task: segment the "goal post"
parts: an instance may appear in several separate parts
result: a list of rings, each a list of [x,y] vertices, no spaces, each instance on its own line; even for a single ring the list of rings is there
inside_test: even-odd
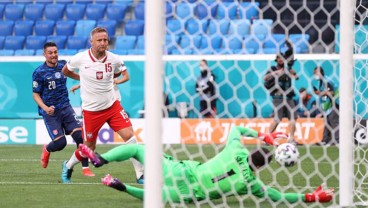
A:
[[[339,176],[340,206],[343,207],[353,206],[353,195],[354,191],[353,184],[353,179],[354,163],[352,163],[353,159],[353,144],[354,140],[353,135],[353,77],[354,68],[353,51],[355,33],[354,35],[354,18],[355,4],[350,1],[340,0],[340,27],[341,31],[340,42],[340,88],[339,92],[342,99],[340,99],[340,133],[339,160],[340,164],[339,169]]]

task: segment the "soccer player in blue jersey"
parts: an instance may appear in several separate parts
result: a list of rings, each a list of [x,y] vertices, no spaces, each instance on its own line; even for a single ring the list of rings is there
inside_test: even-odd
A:
[[[81,124],[69,102],[67,86],[66,85],[66,78],[61,71],[66,62],[63,60],[58,60],[58,50],[56,44],[52,42],[48,42],[44,44],[44,56],[46,61],[35,70],[32,77],[33,83],[33,97],[38,106],[38,112],[43,118],[47,129],[52,141],[48,144],[43,146],[41,161],[42,168],[47,168],[49,160],[50,153],[62,150],[67,145],[67,141],[65,135],[71,135],[78,147],[83,142],[81,130]],[[94,176],[88,166],[88,160],[87,158],[82,161],[83,170],[82,171],[83,175],[88,176]],[[68,179],[62,178],[62,182],[65,183],[71,182]],[[71,157],[75,157],[74,153]]]

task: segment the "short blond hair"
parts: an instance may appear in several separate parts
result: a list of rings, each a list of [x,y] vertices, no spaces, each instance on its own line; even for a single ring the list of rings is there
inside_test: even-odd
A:
[[[107,33],[108,36],[108,34],[107,29],[103,27],[97,27],[93,29],[90,34],[90,39],[92,39],[92,37],[94,34],[103,32]]]

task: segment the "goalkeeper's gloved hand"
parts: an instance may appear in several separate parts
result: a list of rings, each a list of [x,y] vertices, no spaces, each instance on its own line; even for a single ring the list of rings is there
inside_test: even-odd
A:
[[[305,194],[305,202],[329,202],[332,200],[334,193],[334,189],[330,188],[324,190],[323,188],[322,188],[324,184],[320,185],[313,193],[309,193]]]
[[[288,138],[288,134],[281,132],[275,132],[266,134],[264,133],[259,132],[258,135],[258,137],[263,139],[264,142],[270,145],[278,146],[279,145],[278,141],[275,140],[278,138],[286,138],[284,139]]]

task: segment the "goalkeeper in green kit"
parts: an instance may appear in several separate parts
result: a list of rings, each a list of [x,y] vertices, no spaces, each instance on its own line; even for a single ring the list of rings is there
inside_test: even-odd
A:
[[[282,193],[275,189],[267,186],[260,180],[255,177],[253,171],[269,163],[272,158],[272,154],[265,148],[258,149],[251,153],[243,145],[240,140],[244,136],[249,137],[260,138],[266,143],[272,145],[278,145],[275,139],[281,137],[287,137],[285,133],[276,132],[269,134],[260,133],[252,129],[239,126],[231,128],[226,145],[222,151],[214,157],[208,161],[203,163],[191,160],[178,160],[166,154],[163,157],[163,177],[164,181],[163,192],[163,202],[186,203],[208,199],[217,199],[223,196],[251,194],[260,198],[268,198],[274,201],[278,201],[282,200],[292,203],[300,201],[309,202],[328,202],[332,200],[333,196],[333,189],[323,190],[321,185],[312,193],[303,194],[297,193]],[[80,151],[89,158],[95,167],[99,167],[110,162],[127,160],[133,157],[144,164],[144,158],[145,150],[143,145],[131,144],[126,144],[114,148],[105,153],[100,155],[94,152],[84,145],[79,146]],[[144,196],[144,189],[125,184],[108,174],[102,180],[102,184],[127,193],[132,196],[143,200]]]

